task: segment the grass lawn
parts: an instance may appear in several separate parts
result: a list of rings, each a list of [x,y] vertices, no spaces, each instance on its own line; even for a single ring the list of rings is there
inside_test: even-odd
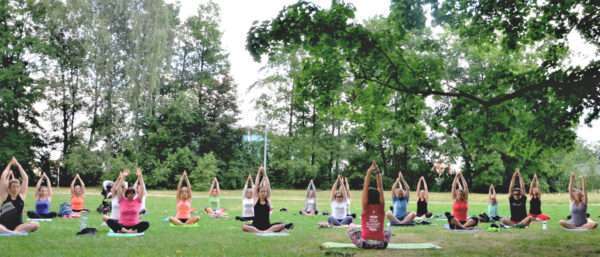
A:
[[[99,229],[99,233],[94,237],[78,237],[74,235],[79,230],[79,219],[57,219],[48,223],[42,223],[40,230],[26,237],[0,238],[0,257],[23,256],[232,256],[323,256],[327,254],[331,256],[536,256],[600,256],[599,232],[567,232],[559,228],[557,220],[569,214],[567,194],[543,194],[543,211],[552,217],[547,230],[543,230],[538,222],[526,229],[495,232],[482,231],[474,234],[452,233],[441,228],[445,221],[435,221],[431,226],[393,227],[392,243],[409,243],[431,242],[439,245],[443,249],[433,250],[348,250],[329,253],[319,249],[319,245],[324,241],[349,242],[344,229],[318,229],[317,222],[326,221],[326,216],[306,217],[300,216],[297,212],[303,205],[304,190],[274,190],[272,206],[275,210],[271,218],[272,222],[282,221],[295,223],[295,227],[288,237],[260,237],[241,231],[241,223],[232,218],[217,220],[201,215],[200,226],[195,228],[172,228],[162,218],[174,214],[175,204],[174,191],[151,191],[147,203],[148,213],[143,219],[151,223],[150,228],[142,238],[110,238],[106,236],[108,228],[101,225],[100,215],[95,211],[90,215],[89,226]],[[241,212],[241,191],[225,191],[220,201],[232,217]],[[430,196],[429,209],[435,213],[442,213],[450,209],[450,193],[435,193]],[[486,195],[470,194],[470,214],[474,215],[487,209]],[[97,208],[101,198],[97,190],[89,189],[85,207],[92,209]],[[60,203],[68,200],[67,189],[56,190],[52,206],[55,211]],[[196,192],[193,204],[195,208],[202,209],[207,205],[206,192]],[[600,194],[590,194],[589,212],[596,218]],[[328,192],[323,191],[318,194],[320,210],[329,211]],[[508,201],[506,195],[499,195],[500,214],[506,216],[508,212]],[[360,215],[359,192],[354,190],[352,211]],[[26,204],[27,211],[33,208],[33,190],[30,190]],[[411,199],[410,211],[416,210],[414,192]],[[390,194],[386,193],[387,207],[391,201]],[[279,208],[287,208],[289,212],[279,212]],[[482,228],[487,228],[488,224],[483,224]]]

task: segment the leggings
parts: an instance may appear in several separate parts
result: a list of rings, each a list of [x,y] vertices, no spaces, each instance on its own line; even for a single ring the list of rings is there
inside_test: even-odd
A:
[[[111,219],[106,220],[106,224],[110,227],[113,232],[117,233],[121,232],[121,229],[124,228],[132,230],[134,230],[138,233],[141,233],[148,229],[150,225],[147,221],[143,221],[133,226],[127,226],[120,224],[117,220]]]
[[[391,230],[383,230],[384,236],[384,241],[368,240],[363,239],[361,233],[361,227],[356,227],[348,230],[347,234],[351,240],[354,245],[360,248],[367,249],[386,249],[391,237]]]
[[[28,218],[33,219],[49,219],[54,218],[58,215],[57,214],[56,212],[51,212],[44,214],[39,214],[34,211],[28,211],[27,214]]]
[[[329,216],[328,221],[329,224],[335,226],[347,225],[351,224],[353,220],[351,216],[347,216],[342,219],[337,219],[332,216]]]

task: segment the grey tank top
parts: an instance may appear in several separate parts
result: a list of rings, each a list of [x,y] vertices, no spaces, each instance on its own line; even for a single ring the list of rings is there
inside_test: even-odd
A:
[[[587,219],[586,215],[587,209],[587,205],[583,203],[578,204],[572,203],[571,204],[571,223],[578,227],[587,223]]]

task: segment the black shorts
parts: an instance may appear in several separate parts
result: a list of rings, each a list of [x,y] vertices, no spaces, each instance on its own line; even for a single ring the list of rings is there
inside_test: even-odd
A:
[[[186,223],[188,220],[189,219],[176,218],[182,223]]]

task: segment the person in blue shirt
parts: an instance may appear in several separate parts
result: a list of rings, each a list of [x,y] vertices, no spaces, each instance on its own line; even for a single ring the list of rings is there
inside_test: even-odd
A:
[[[391,225],[405,225],[412,224],[416,216],[416,213],[407,211],[407,207],[409,200],[410,187],[404,178],[400,171],[398,177],[392,187],[392,197],[393,201],[392,205],[393,207],[392,211],[388,211],[386,215]]]

